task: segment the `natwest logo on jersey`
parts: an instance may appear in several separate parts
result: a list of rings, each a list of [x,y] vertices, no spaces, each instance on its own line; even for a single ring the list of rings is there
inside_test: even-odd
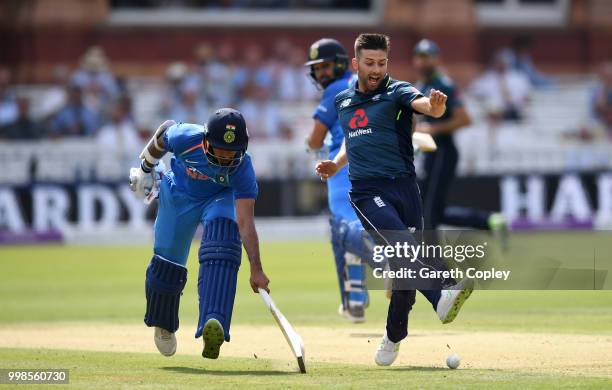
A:
[[[366,114],[365,110],[360,108],[356,110],[353,116],[350,120],[349,122],[349,126],[351,129],[355,129],[358,127],[363,127],[367,125],[368,123],[368,118]]]

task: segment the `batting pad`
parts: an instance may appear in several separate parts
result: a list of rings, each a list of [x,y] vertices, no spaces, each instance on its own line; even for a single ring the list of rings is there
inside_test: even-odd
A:
[[[154,255],[147,269],[146,273],[145,292],[147,303],[146,311],[144,321],[147,326],[157,326],[174,333],[179,327],[179,320],[178,315],[179,309],[180,297],[185,286],[187,278],[187,271],[185,267],[179,265],[163,259],[156,255]]]
[[[241,260],[241,244],[238,227],[235,221],[225,218],[217,218],[205,224],[199,255],[200,266],[198,280],[199,306],[199,320],[195,338],[202,336],[202,329],[207,320],[214,317],[222,324],[224,331],[224,337],[226,341],[230,340],[229,331],[236,290],[237,276]]]

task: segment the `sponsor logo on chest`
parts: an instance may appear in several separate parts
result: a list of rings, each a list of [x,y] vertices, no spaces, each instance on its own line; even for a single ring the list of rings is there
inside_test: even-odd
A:
[[[351,138],[374,133],[370,127],[365,127],[368,125],[369,119],[366,113],[365,109],[361,108],[355,111],[353,115],[350,119],[348,125],[350,129],[348,133],[348,137]]]

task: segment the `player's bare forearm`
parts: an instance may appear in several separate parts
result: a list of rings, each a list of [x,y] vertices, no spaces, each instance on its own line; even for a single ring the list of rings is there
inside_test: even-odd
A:
[[[240,235],[245,249],[247,253],[251,269],[252,270],[259,270],[263,269],[262,266],[260,256],[258,235],[255,227],[254,222],[239,224]]]
[[[259,240],[254,221],[254,209],[255,199],[236,199],[237,222],[241,239],[249,260],[251,276],[249,281],[254,292],[259,288],[264,289],[269,292],[268,285],[269,281],[263,270],[260,257]]]
[[[415,100],[411,104],[412,108],[419,113],[436,118],[440,117],[445,113],[447,96],[441,92],[437,90],[431,90],[429,97],[421,97]]]
[[[441,117],[444,113],[446,109],[445,104],[441,106],[440,105],[436,106],[432,105],[430,99],[425,97],[423,97],[413,101],[412,105],[413,109],[419,113],[432,117],[437,118]]]
[[[259,251],[259,242],[254,220],[254,199],[236,199],[237,222],[241,239],[248,256],[251,268],[262,269]]]
[[[306,142],[309,149],[314,150],[320,149],[323,146],[324,140],[328,130],[327,126],[320,121],[315,118],[313,128],[307,138]]]

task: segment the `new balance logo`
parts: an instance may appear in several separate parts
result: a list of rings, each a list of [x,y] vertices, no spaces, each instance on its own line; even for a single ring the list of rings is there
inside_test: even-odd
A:
[[[378,207],[383,207],[387,205],[383,201],[380,196],[378,196],[373,198],[374,201]]]

